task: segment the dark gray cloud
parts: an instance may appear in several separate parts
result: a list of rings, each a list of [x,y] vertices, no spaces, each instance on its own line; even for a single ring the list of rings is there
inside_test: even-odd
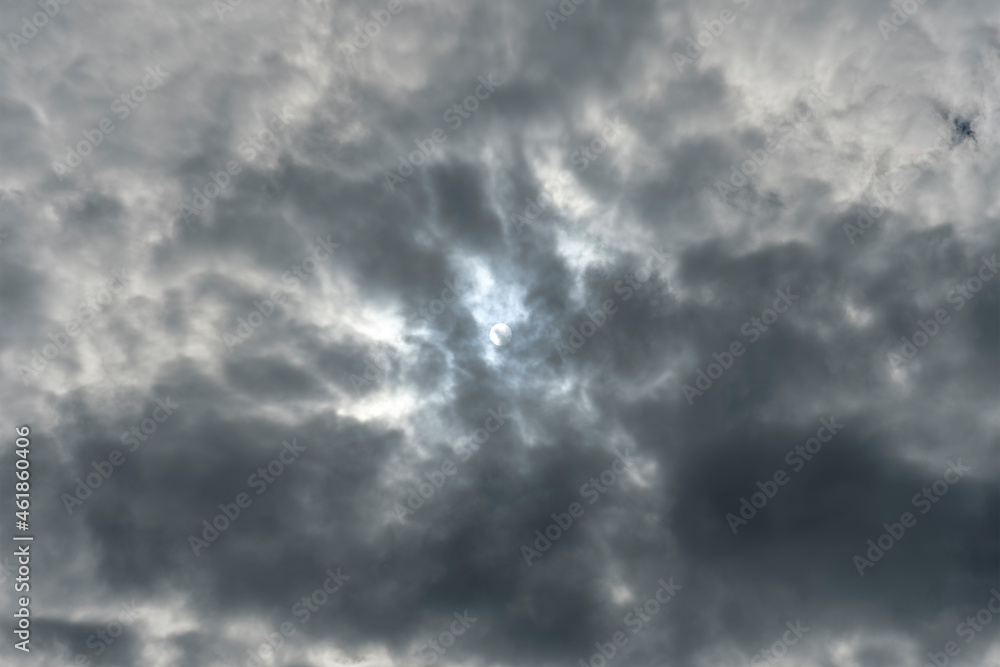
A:
[[[988,607],[1000,582],[997,402],[1000,328],[997,126],[1000,23],[983,5],[718,2],[710,5],[593,0],[541,3],[350,2],[117,4],[72,0],[28,26],[43,5],[21,0],[6,8],[0,100],[0,356],[6,369],[4,427],[31,426],[32,653],[16,651],[8,631],[2,653],[22,665],[180,665],[416,665],[615,665],[869,667],[920,666],[949,648],[955,665],[1000,665],[999,617]],[[3,450],[3,534],[14,533],[12,446]],[[1,560],[5,609],[14,610],[14,560]],[[513,329],[510,345],[493,347],[487,333],[499,321]]]

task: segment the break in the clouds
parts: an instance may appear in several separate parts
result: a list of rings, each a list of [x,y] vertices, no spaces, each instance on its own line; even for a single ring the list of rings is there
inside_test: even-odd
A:
[[[89,0],[15,0],[4,5],[0,110],[0,364],[4,367],[2,477],[4,664],[175,667],[643,666],[988,667],[1000,664],[1000,519],[998,385],[1000,326],[1000,19],[992,2],[824,2],[561,0],[534,2],[184,0],[160,3]],[[17,427],[30,427],[30,653],[16,649],[15,469]],[[498,347],[489,332],[503,322],[512,335]]]

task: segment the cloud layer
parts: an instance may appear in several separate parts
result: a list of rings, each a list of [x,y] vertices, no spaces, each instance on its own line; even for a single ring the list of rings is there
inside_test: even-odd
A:
[[[939,653],[962,665],[1000,665],[1000,527],[998,403],[1000,21],[988,3],[648,2],[449,3],[436,0],[122,3],[15,1],[4,13],[0,187],[0,288],[4,431],[32,429],[32,653],[1,649],[24,665],[70,665],[81,654],[94,665],[211,666],[607,665],[882,667],[925,664]],[[3,534],[13,533],[13,447],[3,448]],[[487,332],[501,321],[514,333],[508,346],[493,346]],[[3,597],[13,609],[14,559],[5,562]]]

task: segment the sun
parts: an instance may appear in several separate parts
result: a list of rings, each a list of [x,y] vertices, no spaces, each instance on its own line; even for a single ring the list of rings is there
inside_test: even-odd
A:
[[[505,323],[498,323],[493,326],[489,333],[489,336],[492,343],[497,346],[503,346],[508,344],[513,336],[511,330]]]

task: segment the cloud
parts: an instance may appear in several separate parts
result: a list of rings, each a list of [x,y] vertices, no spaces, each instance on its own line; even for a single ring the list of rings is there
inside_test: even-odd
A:
[[[960,625],[988,605],[999,563],[996,419],[1000,283],[978,273],[998,251],[996,88],[988,85],[1000,65],[997,18],[974,3],[923,5],[884,40],[878,24],[894,9],[857,3],[500,3],[308,1],[283,6],[198,2],[109,6],[78,0],[63,4],[16,52],[6,38],[0,87],[0,328],[5,429],[31,428],[32,653],[2,648],[29,666],[86,655],[94,664],[167,666],[241,664],[358,665],[524,665],[609,664],[879,666],[919,664],[954,640],[967,664],[994,661],[1000,650],[990,626],[967,642]],[[734,534],[728,519],[817,431],[821,418],[846,425]],[[167,396],[181,406],[70,514],[61,499],[110,457]],[[862,577],[851,559],[909,510],[918,520]],[[577,501],[584,513],[529,566],[520,550]],[[197,556],[188,541],[242,492],[252,500]],[[972,469],[923,515],[913,501],[959,458]],[[134,599],[144,611],[100,654],[87,641]],[[692,402],[684,393],[736,341],[745,350]],[[891,358],[941,308],[950,319],[902,364]],[[591,506],[582,492],[624,453],[632,463]],[[401,516],[394,506],[442,474],[447,477],[418,510]],[[5,32],[18,33],[41,5],[23,0],[9,8]],[[684,587],[632,632],[663,580]],[[308,449],[278,475],[267,468],[293,440]],[[315,593],[338,567],[351,578],[321,603]],[[494,347],[487,332],[500,321],[514,332],[510,345]],[[799,299],[772,321],[767,311],[789,290]],[[477,445],[492,410],[510,418]],[[13,495],[5,495],[5,531],[13,532]],[[386,186],[402,155],[412,172]],[[704,51],[678,69],[692,38]],[[16,455],[7,447],[0,457],[9,472]],[[111,295],[113,270],[128,279]],[[60,345],[71,321],[86,321]]]

